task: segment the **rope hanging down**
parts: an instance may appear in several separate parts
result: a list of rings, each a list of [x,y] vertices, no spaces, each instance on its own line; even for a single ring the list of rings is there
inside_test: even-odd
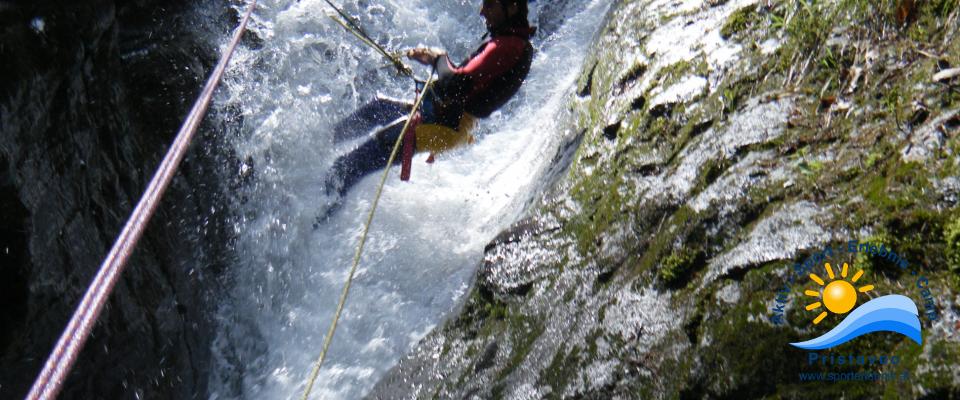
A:
[[[332,340],[344,307],[352,282],[354,275],[359,264],[362,253],[374,215],[390,170],[404,136],[408,134],[408,129],[415,115],[426,92],[430,87],[434,77],[431,73],[417,99],[394,145],[383,173],[370,210],[366,220],[359,244],[354,256],[352,265],[345,283],[332,321],[324,340],[322,350],[312,370],[301,400],[306,400],[311,392]]]
[[[256,4],[256,0],[252,0],[230,42],[179,131],[174,141],[122,231],[107,256],[49,357],[27,396],[27,400],[54,399],[60,391],[67,375],[75,361],[127,261],[155,211],[161,197],[168,186],[191,141],[207,109],[213,94],[238,43]]]

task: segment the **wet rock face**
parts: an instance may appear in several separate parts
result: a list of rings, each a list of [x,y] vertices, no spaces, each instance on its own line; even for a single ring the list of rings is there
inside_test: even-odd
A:
[[[956,3],[895,7],[868,2],[788,3],[745,0],[683,1],[637,0],[615,5],[590,57],[571,103],[577,117],[570,128],[584,133],[570,170],[523,220],[488,244],[473,290],[452,319],[429,335],[376,386],[370,398],[734,398],[819,396],[933,398],[959,393],[960,381],[952,371],[960,361],[956,336],[960,222],[956,191],[958,135],[956,82],[945,85],[930,77],[960,59]],[[798,373],[832,371],[831,367],[805,366],[804,355],[787,344],[825,332],[805,308],[804,283],[792,285],[782,325],[771,323],[771,310],[794,265],[826,246],[842,247],[849,239],[882,243],[905,254],[933,284],[942,318],[924,321],[924,347],[910,347],[896,336],[853,342],[844,352],[900,354],[913,380],[902,386],[850,381],[840,393],[834,386],[800,384]],[[902,272],[879,259],[856,254],[848,261],[870,274],[879,294],[903,293]],[[926,55],[910,51],[919,43],[931,44]]]
[[[0,311],[0,327],[12,327],[22,322],[26,312],[26,300],[29,293],[27,287],[28,268],[27,239],[25,233],[23,216],[27,213],[24,206],[16,195],[15,187],[9,179],[10,173],[5,169],[8,165],[7,161],[2,159],[3,176],[4,180],[0,186],[0,209],[5,210],[0,216],[0,265],[3,266],[0,279],[0,304],[4,305]],[[11,331],[5,328],[0,333],[0,343],[8,344],[11,339]]]
[[[231,25],[228,14],[209,20],[193,17],[197,9],[188,2],[140,1],[130,2],[0,2],[0,125],[0,221],[0,294],[4,302],[0,314],[0,398],[19,398],[25,395],[99,265],[142,192],[197,92],[217,52],[208,41]],[[205,364],[209,361],[210,299],[215,290],[220,248],[227,240],[220,215],[211,209],[219,195],[219,155],[201,150],[213,137],[202,132],[146,233],[68,379],[60,398],[186,398],[205,393]]]

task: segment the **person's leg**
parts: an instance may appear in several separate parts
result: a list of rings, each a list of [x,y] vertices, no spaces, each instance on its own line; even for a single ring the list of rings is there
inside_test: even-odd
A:
[[[336,124],[333,132],[334,144],[361,137],[380,127],[386,127],[398,119],[407,116],[413,105],[401,101],[382,97],[378,98],[362,106],[353,113]]]
[[[398,123],[375,135],[351,152],[337,159],[332,167],[325,184],[327,190],[329,194],[335,190],[338,197],[343,197],[349,189],[367,175],[385,167],[395,143],[403,127],[403,123]],[[394,165],[401,163],[400,157],[395,157]]]

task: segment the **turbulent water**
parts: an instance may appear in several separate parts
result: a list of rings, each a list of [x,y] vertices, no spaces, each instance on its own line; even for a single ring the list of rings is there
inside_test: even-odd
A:
[[[338,213],[315,227],[315,222],[326,201],[322,178],[337,157],[359,142],[334,144],[331,126],[377,94],[411,99],[412,82],[397,76],[373,50],[362,45],[327,16],[331,11],[322,0],[261,1],[250,28],[257,38],[236,54],[216,106],[237,116],[238,132],[224,143],[245,163],[235,173],[247,178],[235,194],[235,241],[230,281],[234,291],[221,301],[210,388],[210,398],[282,399],[299,397],[332,317],[379,180],[379,174],[370,175],[350,191]],[[368,392],[376,380],[447,314],[467,290],[485,243],[516,219],[543,186],[543,179],[561,144],[571,136],[561,123],[587,48],[609,5],[605,0],[580,2],[542,1],[531,4],[531,18],[544,27],[533,41],[538,52],[529,76],[518,97],[481,124],[478,144],[441,156],[435,164],[426,164],[424,154],[415,158],[411,182],[399,182],[396,167],[387,182],[343,317],[314,391],[315,398],[356,398]],[[464,58],[478,45],[484,29],[476,1],[363,1],[345,3],[345,11],[358,17],[374,38],[395,49],[424,45],[446,48],[456,60]]]

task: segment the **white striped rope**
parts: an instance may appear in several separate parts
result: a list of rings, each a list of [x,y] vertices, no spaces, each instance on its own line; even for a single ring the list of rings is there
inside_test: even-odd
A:
[[[201,93],[180,129],[174,141],[133,212],[100,268],[28,394],[26,400],[54,399],[61,390],[66,377],[75,362],[116,282],[155,211],[163,194],[171,181],[209,105],[213,94],[240,39],[246,28],[247,23],[256,5],[256,0],[252,0],[243,18],[233,34],[232,40],[208,79]]]

